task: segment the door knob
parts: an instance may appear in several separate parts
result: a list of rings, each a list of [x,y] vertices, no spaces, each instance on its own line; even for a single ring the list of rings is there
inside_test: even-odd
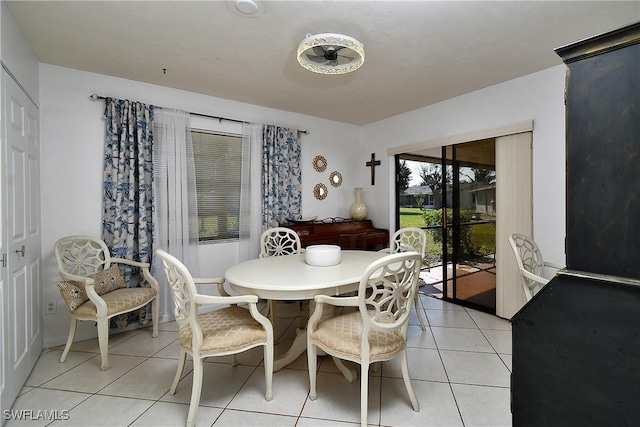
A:
[[[22,245],[21,250],[16,250],[15,252],[23,257],[25,256],[25,249],[26,251],[25,245]]]

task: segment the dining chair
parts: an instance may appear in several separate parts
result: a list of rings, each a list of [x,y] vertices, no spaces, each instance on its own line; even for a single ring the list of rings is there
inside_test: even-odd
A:
[[[261,258],[294,254],[302,252],[302,246],[298,233],[291,229],[286,227],[273,227],[264,231],[260,237],[261,249],[259,256]]]
[[[544,260],[542,254],[538,246],[533,239],[521,234],[515,233],[509,236],[509,242],[513,250],[521,276],[526,301],[530,301],[537,292],[550,281],[543,276],[545,267],[556,269],[561,269],[565,267]]]
[[[310,400],[317,400],[316,382],[318,349],[332,356],[357,363],[361,365],[361,423],[363,427],[367,425],[367,410],[369,366],[373,363],[390,360],[400,356],[404,383],[414,410],[419,412],[419,404],[411,386],[406,349],[407,340],[406,336],[411,307],[417,292],[417,286],[421,265],[420,253],[408,252],[387,255],[371,263],[362,276],[359,284],[358,295],[353,297],[336,297],[319,295],[314,298],[316,305],[308,324],[307,339],[308,366],[310,381]],[[323,321],[321,319],[325,305],[341,307],[357,307],[356,311],[347,311]]]
[[[390,241],[390,247],[388,248],[388,252],[393,253],[400,253],[412,251],[418,252],[421,256],[421,262],[424,262],[427,241],[425,232],[423,229],[416,227],[405,227],[396,231],[393,235]],[[420,304],[421,304],[419,294],[415,299],[414,305],[419,322],[423,331],[426,331],[426,321],[424,313],[421,309]]]
[[[224,288],[224,278],[193,278],[184,264],[168,253],[160,249],[155,252],[161,260],[173,298],[175,319],[179,327],[180,354],[176,373],[169,394],[174,395],[182,375],[187,354],[193,359],[193,373],[191,397],[186,427],[194,427],[201,394],[203,375],[203,359],[210,357],[232,355],[231,366],[237,366],[235,355],[258,346],[264,346],[264,362],[266,390],[264,399],[272,401],[273,354],[274,350],[273,329],[269,320],[260,313],[257,307],[258,297],[254,295],[230,296]],[[196,285],[216,285],[220,297],[198,293]],[[200,314],[200,308],[213,305],[223,305],[223,308]],[[237,304],[248,304],[247,309]]]
[[[276,256],[280,256],[300,253],[304,251],[302,247],[300,238],[297,232],[287,227],[275,227],[267,229],[263,232],[260,238],[261,250],[258,258],[264,258]],[[277,301],[268,300],[268,314],[275,330],[276,330],[277,310]]]
[[[136,261],[113,257],[104,241],[91,236],[81,235],[70,235],[57,240],[54,246],[54,250],[58,271],[63,280],[56,283],[70,311],[71,321],[68,338],[60,359],[61,363],[65,362],[75,336],[77,321],[93,321],[97,323],[98,339],[101,357],[101,371],[109,370],[108,355],[109,325],[112,317],[141,309],[151,302],[152,308],[152,337],[158,337],[158,298],[159,292],[157,280],[149,273],[150,264]],[[117,265],[133,266],[140,269],[146,285],[141,287],[128,287]]]

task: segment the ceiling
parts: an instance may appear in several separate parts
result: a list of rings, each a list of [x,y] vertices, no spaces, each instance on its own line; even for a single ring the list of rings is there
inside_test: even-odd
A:
[[[262,13],[254,17],[243,16],[234,9],[234,1],[8,1],[8,6],[41,62],[205,94],[214,96],[359,125],[363,125],[560,64],[554,48],[597,34],[640,21],[640,1],[423,1],[261,1]],[[328,32],[341,33],[355,38],[364,44],[366,55],[364,66],[346,75],[319,75],[302,68],[295,58],[297,45],[307,35]]]

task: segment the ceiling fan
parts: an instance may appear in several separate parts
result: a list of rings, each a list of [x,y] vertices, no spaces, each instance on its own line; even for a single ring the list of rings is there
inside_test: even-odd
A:
[[[327,74],[342,74],[354,71],[360,67],[364,61],[364,49],[362,43],[351,37],[332,33],[323,33],[325,34],[309,35],[302,41],[298,47],[298,61],[305,68],[316,73]]]
[[[349,63],[355,58],[339,54],[340,49],[341,50],[345,48],[342,46],[326,45],[328,46],[316,46],[312,48],[315,55],[310,54],[306,54],[306,56],[310,61],[321,64],[336,66],[342,63]]]

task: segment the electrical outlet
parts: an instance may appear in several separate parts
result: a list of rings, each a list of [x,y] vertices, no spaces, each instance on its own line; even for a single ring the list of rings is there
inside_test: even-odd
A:
[[[49,301],[46,306],[45,309],[45,314],[47,314],[47,315],[56,313],[56,302],[54,301]]]

